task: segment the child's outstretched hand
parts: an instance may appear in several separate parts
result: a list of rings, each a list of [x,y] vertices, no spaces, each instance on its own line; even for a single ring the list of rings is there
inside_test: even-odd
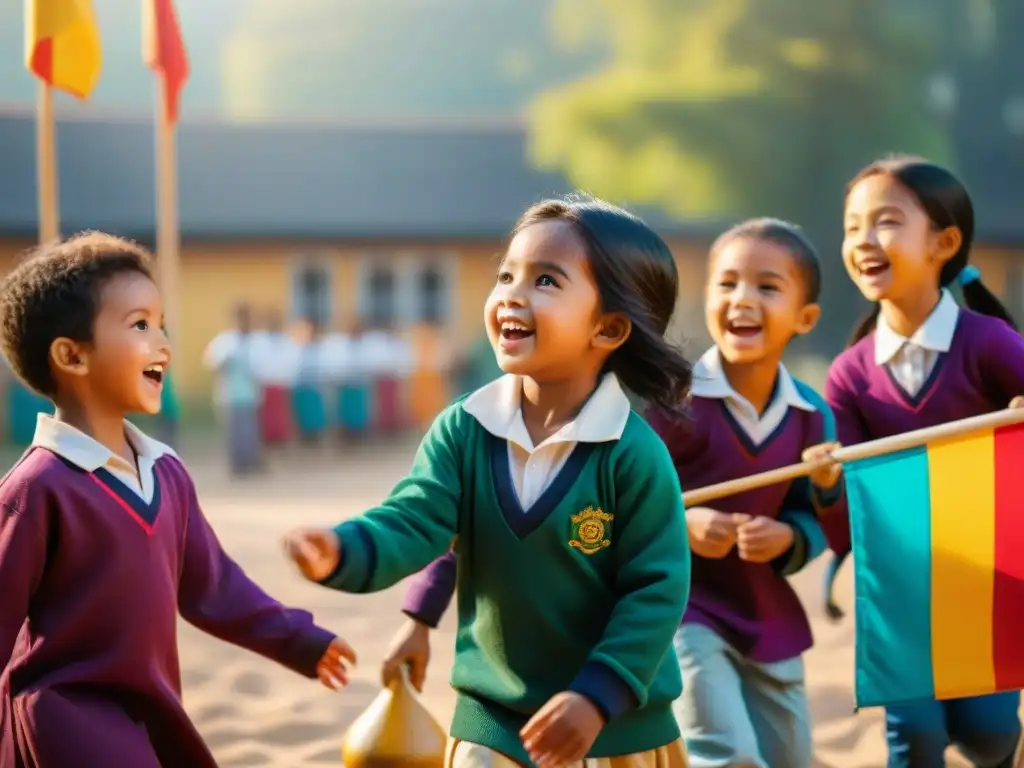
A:
[[[386,687],[399,676],[403,666],[407,666],[410,682],[418,692],[422,692],[430,655],[429,626],[410,617],[402,626],[393,639],[386,656],[382,663],[381,672],[382,684]]]
[[[328,529],[298,529],[287,534],[282,542],[286,553],[297,566],[302,574],[311,581],[319,582],[331,575],[337,568],[341,560],[341,543],[336,534]]]
[[[539,768],[561,768],[568,764],[582,762],[605,724],[603,715],[588,698],[573,692],[561,692],[552,697],[526,724],[519,733],[532,762]]]
[[[732,549],[736,542],[736,525],[733,521],[733,516],[707,507],[695,507],[686,510],[686,519],[691,548],[699,556],[712,559],[721,559]]]
[[[765,516],[734,515],[737,525],[737,551],[742,560],[755,563],[767,563],[782,555],[792,547],[795,535],[792,527],[787,524]]]
[[[831,457],[832,453],[841,446],[836,442],[829,442],[809,447],[802,453],[802,461],[817,464],[816,468],[809,474],[810,480],[815,486],[825,490],[833,488],[839,480],[842,472],[842,465]]]
[[[1010,402],[1008,407],[1012,409],[1017,409],[1024,408],[1024,395],[1020,395],[1013,398]]]
[[[336,637],[330,644],[318,663],[316,670],[318,677],[325,687],[334,690],[339,690],[348,684],[348,665],[356,665],[356,656],[354,650],[341,638]]]

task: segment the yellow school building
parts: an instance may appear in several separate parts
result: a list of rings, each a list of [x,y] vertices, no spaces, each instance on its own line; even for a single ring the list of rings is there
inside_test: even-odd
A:
[[[175,382],[184,402],[208,400],[211,381],[201,362],[208,341],[230,325],[233,306],[244,301],[259,309],[276,309],[286,318],[314,317],[327,328],[345,327],[355,319],[370,325],[389,324],[400,329],[429,317],[438,317],[457,346],[472,344],[482,331],[482,304],[493,283],[497,259],[515,217],[534,201],[571,189],[562,177],[536,171],[527,163],[525,131],[518,124],[400,125],[244,125],[196,121],[183,123],[178,134],[181,238],[180,339],[175,340]],[[103,229],[153,245],[155,197],[152,124],[147,120],[88,115],[62,115],[57,124],[62,232]],[[0,273],[5,273],[35,241],[36,212],[33,114],[0,111],[0,150],[10,171],[0,178]],[[653,221],[671,245],[681,270],[682,301],[678,321],[691,337],[703,333],[700,303],[707,247],[724,225]],[[1021,248],[994,241],[980,244],[973,256],[989,285],[1019,307],[1024,283],[1018,262]]]

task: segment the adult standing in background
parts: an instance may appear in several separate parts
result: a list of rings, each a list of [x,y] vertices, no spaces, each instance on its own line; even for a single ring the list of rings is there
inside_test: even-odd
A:
[[[260,389],[260,403],[259,416],[260,436],[265,446],[280,446],[286,444],[294,435],[294,426],[292,408],[292,391],[296,384],[299,370],[301,351],[299,345],[285,330],[281,312],[272,308],[266,312],[266,328],[254,338],[255,351],[253,360]]]
[[[327,386],[323,338],[318,328],[308,319],[299,324],[298,341],[300,348],[299,363],[296,384],[293,390],[293,405],[296,424],[300,438],[305,444],[317,444],[328,425],[324,388]]]
[[[262,457],[260,448],[259,415],[260,392],[254,365],[255,354],[252,315],[251,308],[246,304],[240,304],[235,308],[234,328],[218,335],[209,344],[204,355],[204,364],[216,374],[215,401],[225,420],[230,471],[235,476],[249,475],[262,470]]]

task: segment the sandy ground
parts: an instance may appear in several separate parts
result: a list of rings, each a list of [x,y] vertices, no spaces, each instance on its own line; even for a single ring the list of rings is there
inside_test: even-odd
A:
[[[328,525],[355,514],[382,497],[410,464],[412,445],[395,448],[366,449],[359,455],[295,453],[277,458],[270,476],[240,484],[228,482],[220,458],[208,449],[184,450],[185,458],[194,472],[206,513],[224,545],[254,579],[278,599],[313,611],[320,623],[344,636],[359,652],[359,665],[344,693],[332,693],[269,662],[204,635],[182,623],[180,639],[186,705],[222,766],[267,766],[274,768],[340,765],[340,742],[345,729],[378,692],[378,667],[389,640],[402,621],[400,610],[403,585],[369,596],[349,596],[302,583],[279,554],[278,537],[292,525]],[[811,615],[817,645],[806,657],[818,768],[861,768],[884,765],[883,729],[879,710],[854,713],[851,690],[853,655],[852,621],[836,625],[824,619],[819,608],[821,569],[819,561],[795,581]],[[434,636],[433,657],[425,698],[436,717],[446,725],[454,700],[446,678],[452,660],[454,616],[450,614]],[[838,594],[844,606],[852,606],[851,578],[847,568]],[[967,765],[950,758],[950,766]]]

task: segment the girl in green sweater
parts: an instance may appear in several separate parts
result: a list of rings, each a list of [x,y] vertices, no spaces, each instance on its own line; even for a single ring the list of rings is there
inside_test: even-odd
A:
[[[679,292],[676,263],[664,241],[636,217],[615,206],[584,196],[538,203],[521,216],[485,307],[485,326],[504,376],[454,403],[439,416],[422,443],[410,473],[380,506],[331,530],[299,530],[286,537],[285,549],[308,579],[347,592],[379,591],[422,569],[457,541],[459,630],[452,683],[458,694],[447,759],[450,766],[566,766],[591,757],[604,767],[683,768],[686,759],[671,706],[681,691],[680,672],[671,648],[689,593],[690,557],[679,481],[663,442],[630,406],[622,385],[649,402],[673,411],[684,401],[690,384],[690,365],[664,338]]]

